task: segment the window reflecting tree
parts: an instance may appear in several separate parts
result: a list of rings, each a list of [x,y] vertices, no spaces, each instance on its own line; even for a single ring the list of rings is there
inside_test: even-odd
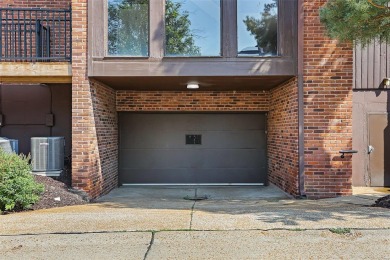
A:
[[[277,0],[272,0],[264,4],[264,7],[262,11],[260,11],[260,18],[256,17],[247,15],[245,19],[242,21],[245,25],[247,30],[255,39],[257,46],[257,54],[262,56],[267,55],[277,55],[277,44],[278,14],[277,16],[278,10]],[[253,50],[249,53],[242,52],[242,54],[253,54]],[[263,0],[259,2],[264,2]]]
[[[200,47],[196,46],[195,41],[195,37],[198,37],[190,29],[191,24],[191,20],[189,18],[189,12],[186,10],[182,10],[182,3],[170,0],[166,0],[165,13],[165,19],[166,49],[165,53],[169,56],[200,56]]]
[[[109,0],[108,5],[108,54],[115,56],[123,55],[126,56],[148,56],[149,48],[148,49],[149,41],[149,0]]]

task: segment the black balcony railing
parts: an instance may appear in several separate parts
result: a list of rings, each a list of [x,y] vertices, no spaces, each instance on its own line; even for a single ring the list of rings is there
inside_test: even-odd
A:
[[[71,61],[72,54],[71,53],[71,9],[65,10],[58,10],[35,8],[0,8],[0,61],[4,62],[21,61],[39,62],[60,61]]]

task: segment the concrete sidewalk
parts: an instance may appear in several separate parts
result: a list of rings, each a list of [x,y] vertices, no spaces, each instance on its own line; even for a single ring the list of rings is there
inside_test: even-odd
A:
[[[141,259],[145,257],[152,259],[166,258],[177,259],[224,259],[235,256],[245,259],[280,257],[285,254],[301,258],[311,257],[330,258],[329,250],[335,250],[336,256],[347,258],[359,258],[354,247],[364,248],[368,258],[387,258],[390,239],[390,210],[368,206],[385,194],[365,192],[354,196],[320,200],[292,200],[274,186],[264,187],[226,188],[222,187],[204,188],[187,187],[143,188],[130,187],[117,189],[93,204],[27,212],[0,216],[0,250],[10,257],[21,257],[29,252],[37,252],[37,258],[52,258],[58,253],[63,258],[67,256],[107,258],[113,256],[114,258]],[[208,196],[208,200],[192,201],[188,198]],[[326,249],[319,255],[313,254],[321,249],[321,245],[326,245]],[[336,228],[342,234],[335,234],[328,230]],[[315,243],[319,243],[316,250],[309,251]]]
[[[389,259],[389,230],[355,230],[347,234],[336,234],[326,230],[289,231],[284,230],[262,231],[251,230],[247,231],[163,231],[154,233],[150,232],[115,232],[111,233],[59,234],[0,237],[1,259],[157,259],[219,259],[223,260],[230,259]]]

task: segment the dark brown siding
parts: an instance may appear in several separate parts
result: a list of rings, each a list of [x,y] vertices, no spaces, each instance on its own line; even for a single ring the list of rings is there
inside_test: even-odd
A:
[[[19,152],[26,154],[30,153],[30,137],[55,136],[64,136],[66,143],[66,151],[65,155],[70,155],[71,151],[71,86],[66,84],[50,85],[28,85],[16,84],[14,85],[0,85],[0,114],[2,114],[4,119],[2,127],[0,127],[0,136],[19,140]],[[54,114],[54,126],[50,127],[46,125],[46,114]]]
[[[382,83],[384,78],[390,77],[390,45],[385,43],[380,43],[376,40],[375,42],[363,48],[360,44],[355,47],[354,62],[354,68],[355,72],[354,83],[354,89],[376,89],[384,87]]]
[[[353,156],[353,169],[352,182],[353,186],[369,186],[371,185],[370,181],[371,177],[369,172],[370,156],[368,152],[368,146],[370,145],[369,134],[369,115],[386,114],[390,114],[390,91],[388,90],[381,91],[363,90],[356,91],[356,89],[353,94],[353,116],[352,114],[353,122],[353,149],[359,152]],[[386,136],[383,143],[388,147],[390,143]],[[388,158],[389,154],[388,153],[384,155]],[[388,148],[384,148],[386,152]],[[385,135],[384,130],[382,135]]]
[[[164,27],[163,1],[150,1],[150,57],[141,58],[105,57],[105,35],[107,30],[104,20],[106,9],[106,2],[102,0],[88,0],[89,30],[88,34],[89,52],[90,57],[88,67],[88,76],[93,77],[117,77],[124,83],[116,89],[126,89],[126,78],[133,77],[151,77],[184,76],[188,77],[211,76],[291,76],[296,76],[297,20],[297,5],[295,0],[281,0],[279,8],[279,57],[237,57],[236,20],[236,6],[234,0],[223,0],[222,21],[222,49],[223,57],[208,57],[194,58],[164,57]],[[224,90],[222,86],[220,90]]]

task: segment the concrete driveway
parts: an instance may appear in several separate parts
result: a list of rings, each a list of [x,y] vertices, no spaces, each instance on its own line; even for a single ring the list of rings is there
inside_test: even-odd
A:
[[[292,200],[274,186],[266,187],[159,187],[126,187],[117,189],[93,204],[43,210],[0,216],[0,249],[6,258],[50,258],[57,257],[73,259],[78,258],[169,259],[252,259],[281,257],[288,258],[375,258],[389,258],[388,249],[390,245],[390,210],[381,208],[369,207],[373,202],[385,194],[365,191],[358,195],[347,197],[314,201],[308,200]],[[209,199],[191,201],[205,197]]]

